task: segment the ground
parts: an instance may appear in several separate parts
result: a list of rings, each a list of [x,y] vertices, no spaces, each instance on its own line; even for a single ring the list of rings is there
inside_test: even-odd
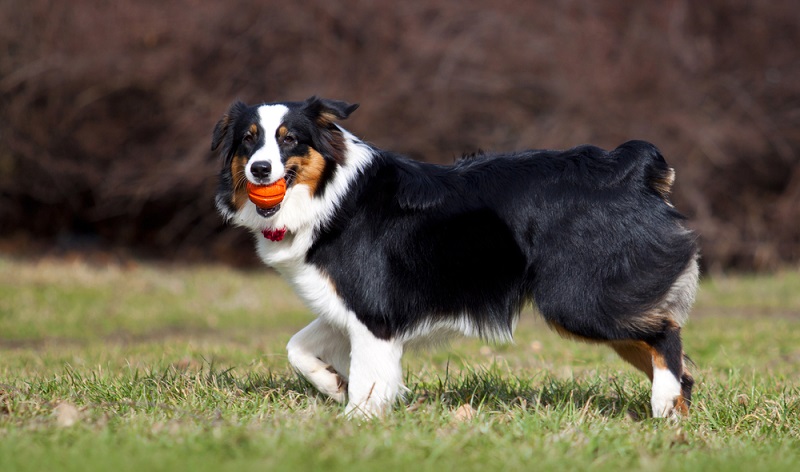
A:
[[[0,470],[279,470],[463,469],[468,470],[621,470],[796,470],[800,461],[800,271],[785,271],[767,276],[720,276],[704,279],[694,313],[684,332],[685,347],[695,363],[695,396],[690,417],[677,423],[649,418],[649,383],[606,348],[559,339],[530,311],[524,314],[512,345],[490,345],[477,340],[455,341],[448,347],[406,355],[404,366],[409,394],[385,419],[365,422],[343,419],[341,407],[323,398],[289,370],[284,347],[290,336],[313,318],[283,282],[270,271],[238,271],[220,266],[163,267],[153,264],[90,266],[78,260],[24,262],[0,257]]]

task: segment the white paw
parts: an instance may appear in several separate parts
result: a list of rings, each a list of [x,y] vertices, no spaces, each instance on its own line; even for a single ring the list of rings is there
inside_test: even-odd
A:
[[[384,416],[389,409],[390,404],[369,399],[361,402],[349,402],[346,407],[345,411],[345,415],[350,418],[357,419],[370,419]]]
[[[675,406],[679,397],[669,396],[670,397],[662,396],[653,396],[651,403],[653,415],[654,418],[674,418],[678,416]]]
[[[331,367],[325,368],[325,373],[314,373],[315,381],[312,381],[321,393],[328,396],[339,403],[345,403],[347,392],[347,381]]]
[[[368,387],[361,388],[357,385],[351,385],[350,396],[350,400],[346,407],[345,413],[348,417],[355,418],[372,418],[385,416],[391,409],[399,397],[402,398],[406,387],[401,384],[386,384],[381,387],[376,382]]]
[[[346,380],[331,367],[322,365],[314,369],[308,370],[304,372],[299,372],[304,378],[314,385],[319,392],[331,398],[339,403],[345,403],[346,399],[348,385]]]
[[[655,367],[654,369],[653,386],[651,404],[654,418],[675,418],[688,411],[682,397],[680,382],[668,369]]]
[[[335,371],[331,366],[323,362],[317,358],[295,350],[289,350],[289,359],[290,363],[297,373],[308,381],[321,393],[330,397],[340,403],[346,402],[347,384],[346,379]]]

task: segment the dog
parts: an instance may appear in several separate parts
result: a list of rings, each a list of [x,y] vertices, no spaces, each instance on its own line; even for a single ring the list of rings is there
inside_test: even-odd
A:
[[[697,240],[669,199],[674,174],[654,144],[632,140],[610,151],[586,145],[563,151],[537,150],[468,156],[448,166],[419,162],[376,148],[339,126],[359,105],[315,97],[303,101],[248,105],[236,101],[214,128],[211,147],[222,159],[216,206],[225,221],[248,229],[255,235],[257,256],[285,278],[318,318],[291,338],[287,346],[289,364],[322,393],[345,405],[347,415],[370,417],[383,415],[403,392],[401,357],[408,346],[457,334],[497,341],[510,340],[521,309],[532,302],[549,326],[566,337],[607,344],[652,381],[651,407],[654,418],[687,415],[694,383],[682,347],[681,328],[688,318],[698,284]],[[286,182],[285,196],[277,207],[262,210],[248,200],[246,184],[265,185],[283,178]]]

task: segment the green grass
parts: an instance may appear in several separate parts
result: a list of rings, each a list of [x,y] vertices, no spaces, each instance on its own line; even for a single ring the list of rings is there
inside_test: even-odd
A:
[[[784,272],[772,276],[720,278],[704,281],[693,317],[684,331],[685,348],[695,362],[696,393],[691,416],[678,423],[649,419],[649,383],[607,349],[559,339],[529,312],[520,323],[514,345],[487,345],[479,340],[454,341],[448,348],[408,354],[404,360],[408,396],[385,419],[363,422],[343,419],[341,407],[324,399],[288,369],[284,347],[290,335],[313,318],[282,281],[267,271],[241,272],[214,266],[176,268],[152,266],[95,268],[76,262],[25,263],[0,258],[0,470],[132,470],[576,470],[797,470],[800,455],[800,272]],[[465,408],[475,409],[475,418],[463,418]]]

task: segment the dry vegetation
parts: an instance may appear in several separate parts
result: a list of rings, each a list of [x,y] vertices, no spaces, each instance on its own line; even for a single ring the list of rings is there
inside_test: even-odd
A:
[[[797,58],[800,28],[796,2],[727,0],[665,2],[658,4],[611,2],[419,1],[198,2],[193,0],[118,2],[79,0],[68,2],[0,0],[0,210],[1,250],[37,249],[42,242],[66,249],[82,246],[131,247],[140,253],[246,260],[251,252],[241,233],[223,229],[212,204],[217,164],[208,151],[211,128],[234,97],[251,102],[302,98],[315,93],[363,104],[347,127],[379,146],[446,163],[463,152],[537,147],[562,148],[588,142],[611,148],[630,138],[653,140],[679,172],[675,200],[701,235],[707,268],[765,269],[800,259],[800,64]]]

